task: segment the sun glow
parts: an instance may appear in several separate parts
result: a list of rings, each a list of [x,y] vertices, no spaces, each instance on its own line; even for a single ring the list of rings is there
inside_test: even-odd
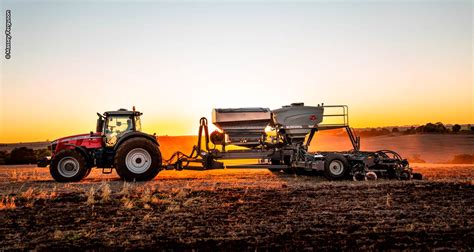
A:
[[[472,5],[463,3],[403,4],[359,3],[344,11],[331,4],[311,3],[237,4],[199,3],[194,4],[148,3],[126,7],[120,4],[106,3],[76,4],[62,3],[62,12],[54,11],[56,3],[42,2],[33,7],[19,2],[5,2],[4,7],[26,15],[15,20],[12,58],[1,62],[0,105],[0,142],[39,141],[95,130],[95,113],[124,107],[130,109],[134,104],[143,114],[143,131],[160,135],[196,135],[200,117],[211,118],[212,108],[266,107],[273,109],[295,102],[303,102],[307,105],[328,104],[348,104],[350,124],[355,127],[369,127],[422,124],[435,122],[468,124],[474,123],[472,73]],[[45,37],[55,38],[55,46],[46,42]],[[93,11],[102,15],[83,16]],[[210,121],[210,131],[216,130]]]

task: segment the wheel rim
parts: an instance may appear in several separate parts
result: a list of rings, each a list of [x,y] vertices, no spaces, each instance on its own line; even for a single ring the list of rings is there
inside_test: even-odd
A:
[[[400,175],[400,179],[403,180],[408,180],[410,179],[410,175],[407,171],[403,171]]]
[[[353,176],[353,180],[356,181],[363,181],[365,178],[365,174],[364,174],[361,172],[355,172]]]
[[[65,157],[61,159],[58,164],[58,172],[59,172],[61,176],[69,178],[73,177],[78,174],[80,165],[79,166],[79,161],[73,157]]]
[[[336,176],[341,175],[344,171],[344,164],[339,160],[333,160],[329,165],[329,169],[332,174]]]
[[[365,180],[377,180],[377,178],[378,178],[376,173],[371,171],[372,172],[368,172],[365,177]]]
[[[126,155],[126,160],[125,158],[127,169],[136,174],[140,174],[146,172],[150,167],[152,162],[151,161],[151,155],[144,149],[140,148],[136,148],[132,150]]]

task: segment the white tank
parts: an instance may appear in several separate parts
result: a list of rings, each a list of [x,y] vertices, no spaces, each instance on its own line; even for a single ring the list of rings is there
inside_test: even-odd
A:
[[[294,141],[304,141],[305,136],[310,133],[312,129],[317,127],[318,124],[322,122],[323,118],[324,108],[321,106],[304,106],[304,103],[295,103],[272,111],[272,117],[274,125],[278,127],[290,138]]]
[[[265,135],[265,127],[271,123],[271,111],[267,108],[219,108],[213,109],[212,118],[212,123],[228,135],[228,141],[232,144],[251,147],[254,146],[258,146]]]

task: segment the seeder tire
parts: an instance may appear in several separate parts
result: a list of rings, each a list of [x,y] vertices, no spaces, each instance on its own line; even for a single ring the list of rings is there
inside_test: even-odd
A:
[[[348,175],[350,169],[350,165],[347,160],[344,156],[340,154],[335,153],[333,154],[328,154],[326,157],[324,166],[325,166],[324,172],[325,176],[328,180],[340,180],[344,178]]]

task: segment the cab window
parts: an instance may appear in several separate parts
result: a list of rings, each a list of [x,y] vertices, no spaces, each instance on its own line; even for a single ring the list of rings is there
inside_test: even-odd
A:
[[[130,116],[110,116],[112,117],[108,117],[108,119],[106,127],[106,134],[120,134],[129,130],[133,130],[133,126],[132,117]]]
[[[137,131],[141,131],[141,121],[140,116],[135,116],[135,130]]]
[[[127,116],[123,115],[125,116],[109,116],[106,123],[105,130],[106,142],[106,146],[110,147],[115,145],[117,141],[121,134],[128,131],[133,130],[133,117],[131,116]]]

